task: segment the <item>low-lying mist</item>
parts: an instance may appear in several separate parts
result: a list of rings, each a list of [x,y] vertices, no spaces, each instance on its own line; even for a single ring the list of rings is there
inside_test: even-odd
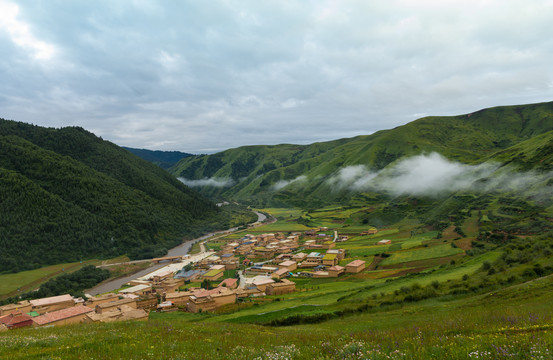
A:
[[[468,165],[449,160],[437,153],[429,153],[404,159],[379,171],[373,171],[362,165],[349,166],[341,169],[326,182],[336,190],[388,192],[393,195],[410,195],[437,196],[458,191],[490,192],[495,191],[551,192],[553,188],[541,186],[539,190],[533,187],[553,177],[553,173],[540,173],[532,171],[520,172],[511,167],[504,167],[496,163],[486,163],[478,165]]]
[[[177,179],[186,185],[190,187],[201,187],[208,186],[220,188],[223,187],[230,187],[234,185],[235,181],[231,178],[207,178],[196,180],[192,180],[180,177]]]

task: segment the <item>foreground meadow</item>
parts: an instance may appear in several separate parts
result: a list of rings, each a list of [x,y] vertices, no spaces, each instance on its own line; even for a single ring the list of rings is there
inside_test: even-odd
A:
[[[13,330],[0,334],[1,359],[270,359],[551,359],[553,355],[553,311],[551,307],[553,278],[548,276],[543,278],[492,293],[453,299],[435,299],[413,304],[391,306],[316,324],[282,327],[274,327],[220,322],[214,323],[202,321],[205,316],[182,313],[150,313],[150,321],[104,324],[85,324],[55,328]]]

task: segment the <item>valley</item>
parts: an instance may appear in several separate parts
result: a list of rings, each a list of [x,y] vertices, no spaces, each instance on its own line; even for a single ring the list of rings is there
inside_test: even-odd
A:
[[[529,359],[550,358],[553,350],[553,313],[548,305],[553,299],[553,102],[487,109],[453,117],[427,117],[396,128],[358,137],[308,145],[246,146],[209,155],[187,155],[165,171],[81,129],[41,129],[14,122],[1,121],[2,210],[10,215],[3,219],[0,240],[7,250],[3,253],[0,295],[15,295],[91,265],[111,270],[117,282],[99,284],[90,294],[127,302],[128,295],[148,311],[147,322],[99,322],[33,330],[19,329],[0,333],[1,358],[86,357],[190,358],[397,359]],[[130,260],[159,258],[174,257],[159,265]],[[21,247],[32,261],[17,262],[24,257]],[[71,289],[75,298],[85,293]],[[154,162],[166,158],[157,152]]]

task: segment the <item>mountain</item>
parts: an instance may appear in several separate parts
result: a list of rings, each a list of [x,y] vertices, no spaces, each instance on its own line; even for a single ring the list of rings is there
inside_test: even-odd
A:
[[[180,160],[186,157],[192,156],[192,154],[182,152],[178,151],[168,151],[152,150],[131,148],[127,147],[122,147],[135,155],[143,159],[153,163],[159,166],[164,169],[168,169],[175,164]]]
[[[210,197],[231,199],[258,205],[301,205],[310,204],[317,206],[349,198],[352,192],[336,191],[336,187],[331,185],[333,178],[341,175],[341,170],[362,166],[373,172],[379,172],[396,165],[401,161],[417,155],[436,153],[453,162],[469,165],[481,164],[487,161],[498,161],[504,164],[521,165],[521,158],[517,159],[517,151],[528,151],[540,141],[550,147],[548,132],[553,131],[553,102],[527,105],[495,107],[457,116],[436,116],[423,118],[393,129],[380,131],[373,134],[308,145],[245,146],[210,155],[191,156],[181,160],[169,170],[176,176],[182,178],[185,183],[198,189],[200,193]],[[537,153],[535,158],[528,158],[527,164],[522,169],[543,169],[544,160]]]
[[[76,261],[96,257],[110,257],[127,254],[133,258],[163,255],[167,249],[181,242],[183,236],[192,236],[220,225],[220,212],[214,204],[184,185],[164,170],[81,128],[71,127],[57,129],[40,127],[14,121],[0,120],[0,246],[0,271],[17,271],[55,263]]]

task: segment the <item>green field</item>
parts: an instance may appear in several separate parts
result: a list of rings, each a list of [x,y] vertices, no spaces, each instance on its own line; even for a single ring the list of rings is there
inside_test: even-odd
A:
[[[445,257],[463,253],[463,250],[458,248],[454,248],[449,244],[443,244],[441,245],[425,247],[417,249],[413,249],[404,251],[399,251],[392,253],[390,257],[386,259],[382,262],[382,265],[390,265],[402,263],[407,262],[423,260],[427,259]]]

